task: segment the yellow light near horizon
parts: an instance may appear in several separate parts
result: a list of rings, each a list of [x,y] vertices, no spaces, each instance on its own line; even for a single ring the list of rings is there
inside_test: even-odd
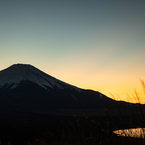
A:
[[[120,87],[113,85],[115,86],[111,86],[107,87],[107,86],[101,88],[100,86],[99,91],[98,89],[94,87],[94,89],[92,86],[93,90],[95,90],[100,92],[102,93],[108,97],[109,97],[118,101],[124,101],[134,103],[138,103],[145,104],[145,98],[144,87],[143,89],[141,85],[139,86],[134,87],[132,84],[132,86],[128,86],[124,85],[124,87]]]
[[[129,75],[121,74],[121,75],[116,73],[112,75],[110,72],[110,74],[105,72],[103,73],[91,74],[84,69],[80,70],[70,69],[66,68],[68,69],[62,71],[61,69],[53,72],[51,74],[57,78],[70,84],[81,88],[84,89],[89,89],[93,90],[98,91],[111,98],[120,101],[118,100],[134,103],[139,103],[139,102],[143,104],[145,103],[145,96],[140,80],[134,78],[134,75],[130,76]],[[135,90],[136,90],[140,98],[140,100],[138,100],[136,99]]]

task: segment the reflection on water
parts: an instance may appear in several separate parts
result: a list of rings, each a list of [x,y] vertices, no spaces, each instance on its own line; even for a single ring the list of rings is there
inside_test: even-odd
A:
[[[134,128],[136,129],[132,129],[118,130],[117,130],[113,132],[119,136],[133,137],[141,138],[145,138],[145,128]]]

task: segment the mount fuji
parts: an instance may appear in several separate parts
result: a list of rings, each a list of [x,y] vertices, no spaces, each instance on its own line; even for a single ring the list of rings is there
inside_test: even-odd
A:
[[[72,85],[66,83],[57,79],[30,65],[24,64],[15,64],[1,71],[0,72],[0,113],[7,112],[37,112],[53,114],[60,115],[66,115],[83,114],[85,110],[92,110],[88,112],[92,115],[94,111],[96,114],[96,110],[114,109],[119,106],[122,108],[125,106],[129,106],[130,103],[120,101],[116,101],[96,91],[82,89]],[[98,113],[102,113],[102,111]]]
[[[0,87],[4,87],[13,89],[14,88],[18,87],[21,82],[24,81],[28,81],[32,82],[45,89],[54,89],[55,87],[58,88],[62,89],[67,88],[75,89],[79,91],[79,89],[75,87],[74,87],[56,79],[53,77],[41,71],[33,66],[26,64],[15,64],[6,69],[1,71],[0,74]]]

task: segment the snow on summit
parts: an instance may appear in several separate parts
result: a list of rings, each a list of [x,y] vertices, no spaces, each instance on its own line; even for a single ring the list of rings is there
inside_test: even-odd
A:
[[[26,81],[24,80],[31,81],[46,89],[47,87],[54,88],[52,87],[57,86],[59,88],[63,89],[63,86],[71,86],[67,84],[52,77],[41,71],[33,66],[26,64],[15,64],[1,71],[0,72],[0,87],[2,87],[4,85],[9,85],[13,84],[12,88],[18,87],[16,86],[22,81]]]

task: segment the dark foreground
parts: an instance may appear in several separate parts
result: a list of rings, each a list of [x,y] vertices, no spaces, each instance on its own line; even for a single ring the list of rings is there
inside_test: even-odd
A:
[[[38,114],[24,113],[11,113],[11,116],[1,115],[0,128],[0,145],[124,145],[128,144],[135,145],[140,145],[145,144],[145,140],[136,138],[120,137],[112,133],[113,130],[120,129],[136,127],[144,127],[144,123],[143,118],[139,118],[139,116],[111,116],[83,117],[76,116],[72,117],[47,115]]]

